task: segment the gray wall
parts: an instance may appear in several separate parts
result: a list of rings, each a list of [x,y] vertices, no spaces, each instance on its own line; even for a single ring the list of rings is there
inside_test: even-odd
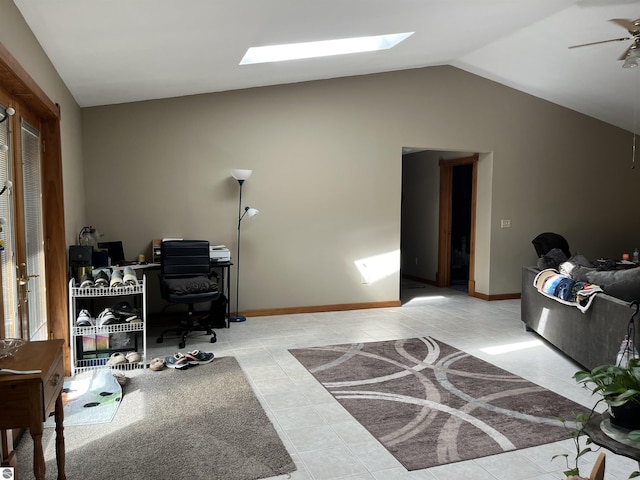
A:
[[[636,194],[639,170],[631,170],[631,133],[450,67],[439,67],[80,110],[11,1],[0,0],[0,40],[50,97],[62,107],[62,142],[66,237],[71,244],[82,226],[90,223],[105,233],[105,239],[123,239],[129,258],[147,250],[151,239],[166,236],[200,237],[235,248],[238,186],[229,176],[230,168],[252,168],[255,174],[245,183],[245,202],[262,210],[259,216],[243,224],[241,309],[271,308],[385,301],[398,299],[398,265],[392,265],[385,278],[365,286],[354,262],[400,249],[401,147],[418,146],[429,150],[479,152],[476,254],[476,290],[489,296],[520,292],[520,266],[536,262],[530,240],[541,231],[554,230],[566,236],[574,250],[593,258],[618,255],[640,244]],[[500,229],[502,218],[512,219],[512,229]]]
[[[530,239],[547,229],[566,235],[573,249],[592,257],[617,255],[639,244],[635,192],[639,171],[630,169],[631,133],[451,67],[436,67],[381,74],[84,109],[82,115],[88,221],[105,233],[105,239],[123,239],[129,258],[146,251],[152,238],[171,236],[203,238],[235,248],[238,185],[229,175],[230,168],[249,168],[255,171],[244,187],[244,203],[260,209],[262,214],[242,224],[242,310],[398,300],[398,261],[383,279],[366,286],[353,262],[400,249],[402,146],[419,146],[433,150],[479,152],[476,257],[476,291],[490,296],[520,292],[520,266],[536,262]],[[500,219],[511,219],[511,229],[500,229]]]
[[[84,171],[81,147],[81,123],[80,109],[22,17],[18,9],[11,0],[0,0],[0,42],[5,46],[51,100],[60,105],[61,117],[60,121],[63,171],[65,215],[65,230],[68,244],[74,243],[78,233],[84,224],[85,211],[84,192]]]

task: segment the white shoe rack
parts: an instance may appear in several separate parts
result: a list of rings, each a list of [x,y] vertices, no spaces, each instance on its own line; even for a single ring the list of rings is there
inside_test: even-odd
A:
[[[72,278],[69,282],[69,310],[71,369],[71,376],[83,371],[101,368],[111,368],[119,370],[131,370],[139,368],[146,368],[146,352],[147,348],[146,331],[146,276],[143,274],[137,285],[118,287],[98,287],[80,288]],[[96,308],[92,310],[88,309],[95,320],[102,310],[127,299],[131,300],[139,308],[142,322],[122,323],[100,326],[76,326],[78,314],[82,308],[78,304],[83,300],[91,300]],[[138,351],[141,356],[140,362],[130,363],[122,363],[115,366],[107,365],[112,353],[119,352],[125,354],[131,351]],[[113,334],[129,334],[133,334],[134,344],[137,348],[111,348]],[[95,350],[85,350],[84,343],[85,339],[96,342]],[[98,343],[100,339],[108,343],[108,348],[98,349]]]

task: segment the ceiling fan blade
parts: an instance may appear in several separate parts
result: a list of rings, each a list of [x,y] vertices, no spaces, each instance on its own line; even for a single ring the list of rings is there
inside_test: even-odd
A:
[[[640,33],[640,19],[632,21],[625,19],[611,19],[610,21],[626,29],[630,34],[635,35]]]
[[[629,47],[625,50],[625,52],[617,59],[620,60],[625,60],[629,54],[633,46],[633,45]]]
[[[595,45],[600,44],[612,42],[617,42],[624,41],[632,39],[632,37],[621,37],[623,38],[619,38],[601,41],[592,42],[578,45],[570,46],[568,47],[569,49]]]

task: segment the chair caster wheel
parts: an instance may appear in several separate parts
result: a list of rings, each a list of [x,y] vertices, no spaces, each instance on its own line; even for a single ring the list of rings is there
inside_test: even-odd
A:
[[[163,343],[163,337],[158,337],[156,341],[158,343]]]
[[[216,337],[211,337],[210,339],[210,343],[216,343],[217,339]]]
[[[183,349],[184,347],[185,349],[185,342],[180,342],[179,344],[179,348]]]

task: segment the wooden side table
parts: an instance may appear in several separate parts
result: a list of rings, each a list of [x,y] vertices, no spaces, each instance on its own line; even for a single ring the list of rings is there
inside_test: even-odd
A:
[[[64,384],[63,339],[55,340],[28,342],[24,345],[11,357],[0,359],[0,369],[29,370],[41,370],[38,374],[22,374],[0,373],[0,430],[29,428],[34,446],[33,470],[35,478],[45,480],[45,463],[42,445],[43,424],[51,412],[55,411],[56,431],[56,455],[58,471],[58,480],[65,480],[65,452],[64,447],[62,389]],[[2,465],[15,465],[15,452],[11,452],[8,457],[2,459]]]

